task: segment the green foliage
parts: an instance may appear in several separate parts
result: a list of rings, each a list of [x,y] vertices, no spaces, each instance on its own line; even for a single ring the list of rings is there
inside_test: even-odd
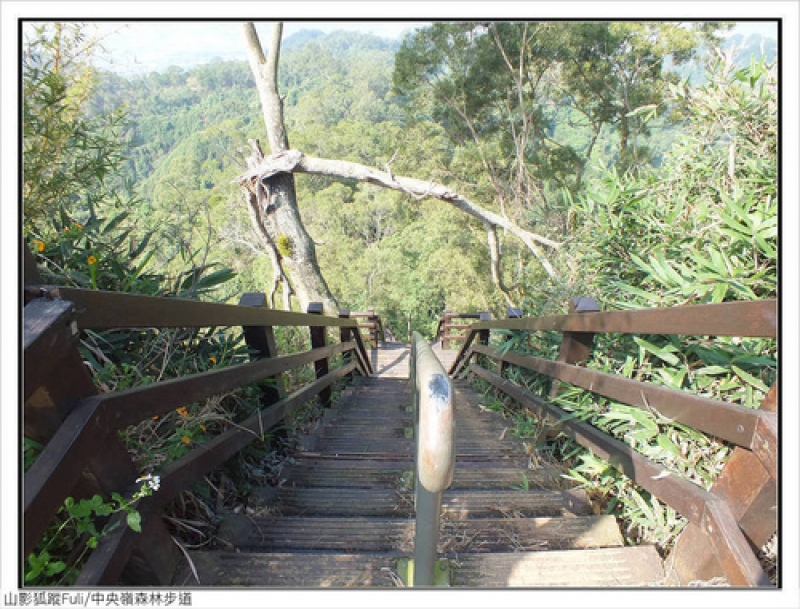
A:
[[[602,506],[606,513],[616,515],[624,524],[624,531],[627,541],[632,544],[655,543],[662,552],[667,552],[687,523],[686,520],[681,517],[670,507],[664,504],[651,494],[638,487],[628,478],[602,460],[587,452],[581,452],[566,477],[589,489],[589,494]]]
[[[96,77],[91,65],[91,56],[98,45],[81,24],[46,23],[33,25],[25,30],[25,51],[22,64],[23,190],[25,205],[24,227],[28,228],[45,219],[51,220],[62,210],[69,214],[82,199],[94,200],[113,196],[113,182],[110,178],[121,161],[125,143],[120,137],[125,121],[119,110],[103,113],[88,114],[87,108],[96,86]]]
[[[602,309],[630,309],[773,298],[777,296],[777,82],[774,67],[757,60],[742,68],[721,53],[713,58],[705,83],[697,88],[684,83],[671,85],[671,107],[682,117],[681,134],[658,168],[641,167],[624,173],[612,168],[582,197],[570,199],[572,237],[560,260],[566,280],[538,286],[525,303],[528,312],[535,315],[553,313],[553,301],[564,303],[567,296],[589,294],[603,303]],[[586,364],[589,368],[757,409],[777,377],[776,340],[731,337],[623,336],[602,334],[595,337],[594,357]],[[554,402],[577,419],[596,426],[664,467],[665,475],[680,475],[707,489],[716,481],[732,449],[728,444],[647,410],[637,409],[575,387],[562,385]],[[604,509],[622,519],[630,542],[655,542],[666,552],[687,521],[613,468],[563,437],[548,448],[571,466],[569,477],[581,483]],[[498,348],[527,351],[553,359],[561,337],[547,333],[526,334],[513,331],[497,338]],[[509,366],[505,376],[545,396],[552,384],[540,376]],[[522,417],[524,433],[529,423]]]
[[[293,244],[291,239],[288,235],[284,234],[279,234],[277,241],[277,245],[279,253],[284,257],[291,257],[294,251]]]
[[[632,306],[714,302],[774,297],[776,290],[777,214],[777,119],[775,74],[762,62],[734,72],[732,65],[719,59],[712,65],[711,80],[701,89],[674,86],[675,103],[685,108],[684,138],[667,154],[663,168],[642,170],[625,176],[611,171],[602,184],[577,204],[580,211],[575,242],[587,243],[582,265],[593,270],[592,291],[613,306],[624,308]]]
[[[35,256],[44,280],[89,289],[116,290],[149,294],[159,294],[164,277],[146,271],[153,250],[147,251],[150,235],[146,234],[141,239],[130,236],[134,228],[129,221],[127,212],[120,213],[109,219],[97,215],[92,201],[88,199],[88,216],[80,222],[73,218],[62,208],[51,223],[31,227],[28,244]]]
[[[470,174],[484,174],[493,184],[485,196],[493,196],[522,209],[514,212],[538,223],[551,222],[556,193],[562,188],[574,193],[581,192],[583,175],[604,130],[615,132],[616,149],[609,160],[625,167],[650,162],[643,139],[650,134],[641,108],[655,108],[665,100],[667,85],[678,77],[664,68],[664,56],[670,56],[674,67],[690,61],[702,41],[712,37],[717,24],[704,24],[703,28],[670,23],[596,22],[485,22],[437,23],[419,31],[404,42],[395,59],[394,86],[408,101],[406,107],[411,120],[433,120],[443,125],[454,146],[475,158],[462,171],[453,166],[462,181],[470,183]]]
[[[124,513],[126,525],[137,533],[141,532],[141,516],[134,506],[141,499],[149,496],[159,489],[159,477],[149,475],[135,481],[141,486],[129,499],[117,493],[113,493],[110,501],[106,501],[99,495],[77,501],[72,497],[67,497],[57,517],[57,522],[48,529],[35,552],[30,554],[25,566],[25,584],[35,586],[62,585],[73,585],[88,551],[97,547],[100,538],[112,531],[115,525],[105,525],[114,514]],[[82,551],[76,555],[75,550],[82,547]]]

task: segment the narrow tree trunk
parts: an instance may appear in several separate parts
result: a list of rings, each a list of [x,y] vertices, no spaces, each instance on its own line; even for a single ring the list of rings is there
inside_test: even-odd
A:
[[[511,297],[509,291],[502,278],[502,273],[500,263],[501,256],[499,243],[496,226],[486,223],[485,227],[487,231],[487,238],[490,255],[490,268],[493,281],[496,287],[503,295],[509,307],[514,307],[515,303]]]
[[[301,309],[305,310],[309,302],[322,302],[327,313],[336,314],[338,307],[319,269],[314,243],[305,229],[298,210],[294,179],[292,173],[278,173],[250,184],[250,189],[264,205],[260,212],[263,221],[268,227],[291,285],[283,288],[293,291],[299,300]],[[277,155],[288,150],[289,145],[283,120],[283,109],[277,86],[278,66],[282,29],[282,23],[275,24],[269,55],[265,57],[253,23],[245,23],[244,31],[250,65],[258,89],[272,154]],[[248,162],[251,167],[260,160],[252,157]]]

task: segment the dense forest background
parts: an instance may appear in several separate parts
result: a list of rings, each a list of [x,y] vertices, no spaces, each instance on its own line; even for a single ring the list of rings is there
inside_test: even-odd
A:
[[[690,60],[650,81],[671,89],[656,104],[641,103],[630,140],[637,159],[620,153],[621,121],[602,123],[592,100],[557,100],[575,90],[552,82],[535,90],[536,106],[526,118],[537,123],[537,152],[524,162],[528,176],[515,175],[510,159],[515,153],[501,122],[484,108],[464,123],[431,92],[411,84],[401,71],[413,69],[412,44],[405,50],[406,64],[394,64],[402,43],[363,34],[304,31],[284,41],[279,81],[291,146],[309,155],[353,161],[393,173],[438,181],[513,219],[517,224],[563,244],[546,255],[555,272],[548,274],[520,243],[500,230],[498,248],[503,257],[495,282],[484,225],[440,201],[418,198],[371,185],[319,176],[295,176],[302,218],[316,245],[321,271],[341,307],[358,310],[373,306],[401,336],[409,313],[419,328],[427,332],[446,307],[458,310],[488,310],[501,316],[509,303],[539,312],[546,307],[563,308],[567,294],[587,293],[618,307],[619,290],[609,290],[609,276],[599,277],[612,240],[641,198],[621,195],[632,183],[625,176],[641,182],[647,172],[661,170],[690,127],[691,118],[682,106],[693,100],[691,91],[750,65],[764,51],[767,64],[775,59],[775,42],[733,37],[726,42],[729,58],[723,61],[710,46],[698,50]],[[254,82],[246,62],[217,62],[186,70],[175,67],[131,79],[100,71],[86,103],[90,117],[122,112],[114,126],[120,145],[121,168],[105,178],[115,200],[135,252],[149,256],[147,268],[183,281],[191,270],[204,269],[208,286],[219,283],[211,298],[234,301],[244,291],[268,291],[271,275],[269,259],[253,233],[239,185],[232,180],[243,170],[248,138],[265,140],[265,129]],[[476,80],[472,97],[486,96],[505,85]],[[649,263],[641,248],[623,255],[628,266]],[[85,205],[70,211],[76,222],[85,223],[90,213]],[[497,180],[506,191],[524,179],[521,191],[498,198]],[[596,212],[598,200],[608,207],[608,231]],[[497,104],[497,100],[464,98],[459,104]],[[542,71],[545,80],[576,78],[563,71],[557,77]],[[708,66],[717,62],[717,76],[709,76]],[[608,203],[610,187],[619,201]],[[481,133],[471,138],[466,126]],[[557,44],[579,44],[564,38]],[[715,146],[726,159],[728,150]],[[636,51],[653,54],[653,47]]]

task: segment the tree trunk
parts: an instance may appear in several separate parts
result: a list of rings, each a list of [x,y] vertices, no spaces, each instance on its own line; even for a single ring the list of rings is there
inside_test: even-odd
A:
[[[490,255],[490,268],[493,281],[496,287],[503,295],[509,307],[517,306],[511,297],[509,289],[505,284],[502,278],[500,262],[501,255],[499,241],[497,235],[497,231],[495,226],[487,223],[485,227],[487,231],[487,238]]]
[[[254,228],[261,234],[260,223],[264,225],[272,244],[272,251],[277,251],[282,269],[274,271],[276,277],[285,270],[287,277],[283,295],[294,293],[298,299],[302,310],[306,310],[308,302],[322,302],[327,314],[337,314],[338,306],[321,273],[317,261],[314,243],[305,229],[299,213],[293,175],[289,172],[281,172],[247,184],[249,197],[255,196],[261,205],[258,211],[261,222],[254,221]],[[245,23],[244,29],[249,61],[259,93],[272,156],[288,151],[289,145],[283,120],[283,105],[278,93],[277,82],[282,27],[281,23],[275,24],[269,55],[265,57],[253,23]],[[256,145],[248,162],[251,169],[263,160],[258,158],[261,149]]]

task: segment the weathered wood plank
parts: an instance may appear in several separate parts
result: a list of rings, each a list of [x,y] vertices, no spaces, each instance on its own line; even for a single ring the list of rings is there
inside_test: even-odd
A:
[[[411,519],[363,517],[257,517],[231,515],[222,523],[218,532],[220,539],[243,551],[254,552],[264,551],[299,550],[354,552],[378,552],[389,551],[412,552],[415,522]],[[573,548],[578,549],[619,546],[623,543],[616,521],[613,516],[581,516],[583,517],[497,518],[466,520],[443,520],[441,524],[440,551],[481,553],[507,550],[510,544],[520,551],[538,551]]]
[[[287,487],[252,493],[248,503],[248,509],[256,513],[263,511],[286,515],[369,516],[396,516],[410,517],[414,515],[412,490],[408,489],[402,490],[399,477],[384,488],[316,487],[309,488]],[[485,490],[448,490],[444,492],[442,507],[442,518],[459,519],[509,515],[530,517],[539,516],[589,515],[593,513],[584,491],[541,490],[537,491]]]
[[[24,400],[28,399],[36,389],[48,384],[63,359],[74,350],[78,342],[78,333],[77,326],[73,326],[76,314],[72,303],[44,298],[39,298],[29,303],[23,310],[23,342]]]
[[[525,552],[486,554],[467,554],[459,556],[453,571],[453,587],[465,586],[471,588],[526,587],[632,587],[653,586],[664,579],[663,567],[657,551],[651,545],[638,547],[604,548],[578,552],[573,551]]]
[[[78,310],[80,328],[88,329],[175,327],[242,326],[315,326],[358,327],[355,320],[324,316],[311,316],[305,313],[213,303],[187,299],[157,297],[55,286],[40,286],[53,297],[74,302]]]
[[[540,373],[644,410],[654,409],[664,416],[741,446],[750,447],[754,440],[757,425],[765,414],[746,407],[642,382],[565,363],[512,353],[501,354],[488,347],[475,345],[473,351],[507,363]]]
[[[201,581],[197,581],[191,568],[187,564],[175,578],[175,586],[244,587],[330,588],[375,587],[396,587],[400,581],[396,573],[397,561],[404,556],[399,553],[374,553],[340,554],[302,552],[298,553],[238,553],[217,551],[213,552],[191,552],[191,559]]]
[[[545,330],[581,332],[717,336],[763,337],[774,338],[777,334],[777,299],[766,299],[757,301],[748,301],[634,310],[547,316],[477,322],[471,326],[471,331],[497,329],[525,330],[534,331]]]

